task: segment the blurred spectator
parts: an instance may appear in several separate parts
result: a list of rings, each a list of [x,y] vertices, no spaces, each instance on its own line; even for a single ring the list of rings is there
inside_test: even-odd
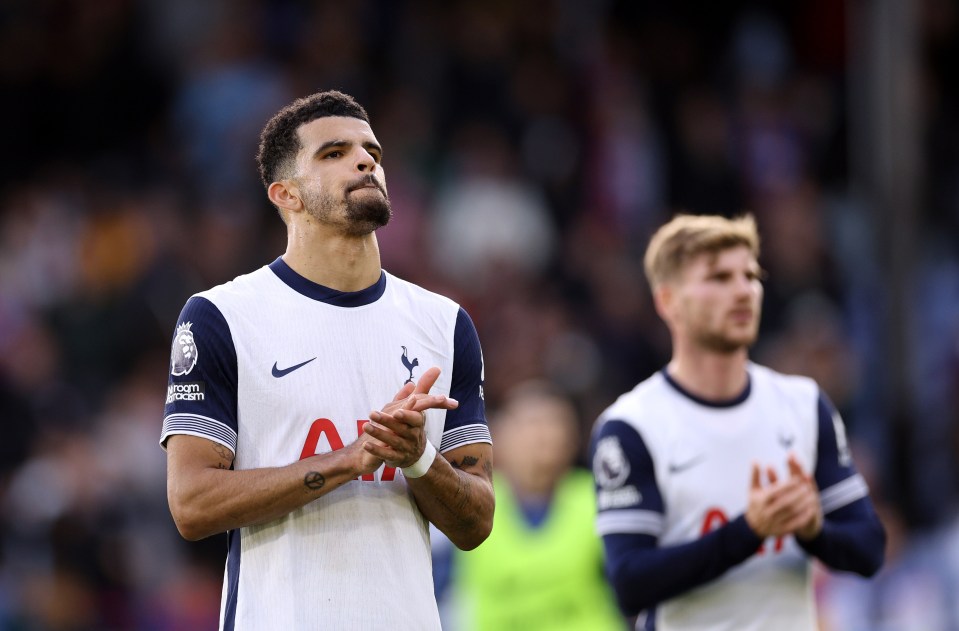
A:
[[[453,142],[455,153],[450,157],[454,172],[438,196],[435,204],[431,240],[435,264],[470,295],[487,291],[503,270],[507,273],[515,272],[520,278],[537,276],[543,273],[553,254],[556,240],[555,230],[543,197],[537,190],[517,177],[514,155],[501,131],[488,125],[478,124],[464,128]]]
[[[260,27],[260,14],[269,8],[242,1],[224,12],[199,39],[202,44],[183,69],[183,76],[173,102],[171,115],[176,141],[175,146],[183,152],[183,177],[201,202],[235,202],[259,194],[260,188],[255,171],[249,168],[258,143],[259,131],[273,113],[293,98],[280,67],[272,62],[261,48],[266,35]],[[242,206],[232,210],[237,216],[249,206]]]
[[[952,597],[946,575],[936,558],[941,552],[936,537],[910,540],[906,535],[902,517],[891,506],[876,506],[888,534],[886,566],[878,575],[869,580],[847,574],[825,573],[818,577],[816,589],[820,608],[820,631],[916,631],[957,629],[957,620],[949,620]]]
[[[952,595],[959,584],[959,559],[949,556],[959,551],[953,534],[946,528],[926,533],[921,537],[910,537],[903,514],[897,507],[886,500],[875,457],[861,442],[851,447],[876,500],[876,507],[887,533],[886,556],[884,566],[877,575],[868,580],[850,574],[825,572],[820,565],[814,583],[821,631],[900,631],[951,630],[959,628],[959,619]]]
[[[457,629],[498,631],[626,629],[626,623],[619,613],[603,574],[602,546],[595,532],[595,497],[590,473],[572,465],[581,449],[577,413],[570,401],[545,383],[526,382],[509,391],[503,406],[490,420],[496,448],[496,475],[494,480],[497,502],[493,532],[485,543],[471,553],[454,553],[451,585],[453,602],[460,606],[453,619]]]

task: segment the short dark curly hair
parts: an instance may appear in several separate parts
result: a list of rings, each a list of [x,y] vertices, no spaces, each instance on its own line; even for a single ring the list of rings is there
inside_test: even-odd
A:
[[[292,170],[294,159],[301,147],[297,130],[302,125],[323,117],[336,116],[352,117],[370,123],[367,112],[353,97],[335,90],[329,90],[298,99],[282,109],[268,121],[260,135],[260,142],[256,159],[260,176],[264,186],[268,188],[274,182],[279,180]]]

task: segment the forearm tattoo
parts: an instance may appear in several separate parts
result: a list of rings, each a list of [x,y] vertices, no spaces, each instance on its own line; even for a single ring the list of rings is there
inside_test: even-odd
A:
[[[477,523],[477,515],[471,510],[473,499],[473,490],[469,481],[462,476],[457,476],[456,487],[453,495],[448,502],[443,502],[439,504],[451,518],[456,528],[464,531],[468,531],[474,528]]]
[[[311,471],[306,474],[304,480],[304,484],[306,488],[312,491],[320,490],[325,484],[325,478],[320,472]]]
[[[457,469],[461,470],[465,467],[473,466],[478,462],[478,458],[470,456],[464,456],[462,461],[458,462],[454,460],[450,461],[451,466]]]
[[[476,465],[479,461],[478,457],[468,456],[464,456],[461,461],[451,460],[450,465],[454,468],[460,470]],[[487,478],[491,480],[493,475],[493,464],[491,459],[485,459],[482,465],[482,471],[486,474]]]
[[[453,494],[449,501],[441,504],[448,514],[454,518],[458,528],[465,529],[473,528],[477,523],[477,515],[471,510],[475,499],[475,492],[470,475],[462,475],[457,477]],[[450,464],[453,468],[461,471],[469,467],[473,467],[480,462],[480,458],[473,456],[464,456],[459,460],[450,460]],[[491,479],[493,467],[491,460],[484,458],[481,466],[484,473]]]
[[[229,449],[222,445],[215,443],[213,445],[213,450],[221,460],[216,466],[219,469],[229,469],[233,460],[233,454]]]

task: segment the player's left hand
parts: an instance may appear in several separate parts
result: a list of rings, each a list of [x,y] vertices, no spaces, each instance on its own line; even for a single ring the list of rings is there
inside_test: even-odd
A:
[[[425,411],[429,409],[455,409],[458,405],[457,400],[441,395],[430,395],[429,391],[435,383],[441,372],[439,368],[433,367],[425,372],[416,384],[405,384],[397,393],[393,400],[380,410],[369,413],[371,422],[364,425],[364,432],[378,439],[380,444],[368,443],[363,447],[374,455],[383,459],[389,466],[401,468],[414,464],[424,452],[426,444],[425,423]]]
[[[798,538],[807,541],[817,537],[822,530],[823,518],[820,495],[815,481],[811,475],[805,471],[794,454],[790,454],[788,461],[788,468],[791,479],[800,481],[806,488],[808,492],[804,495],[800,513],[806,517],[794,531],[794,535]]]

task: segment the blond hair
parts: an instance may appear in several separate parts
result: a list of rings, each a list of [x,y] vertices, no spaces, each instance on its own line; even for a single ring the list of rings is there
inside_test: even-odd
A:
[[[755,257],[759,258],[759,237],[755,220],[750,213],[731,219],[716,215],[696,215],[680,214],[659,228],[652,237],[645,253],[644,266],[647,279],[653,288],[674,278],[691,260],[704,253],[714,254],[737,246],[746,246]]]

